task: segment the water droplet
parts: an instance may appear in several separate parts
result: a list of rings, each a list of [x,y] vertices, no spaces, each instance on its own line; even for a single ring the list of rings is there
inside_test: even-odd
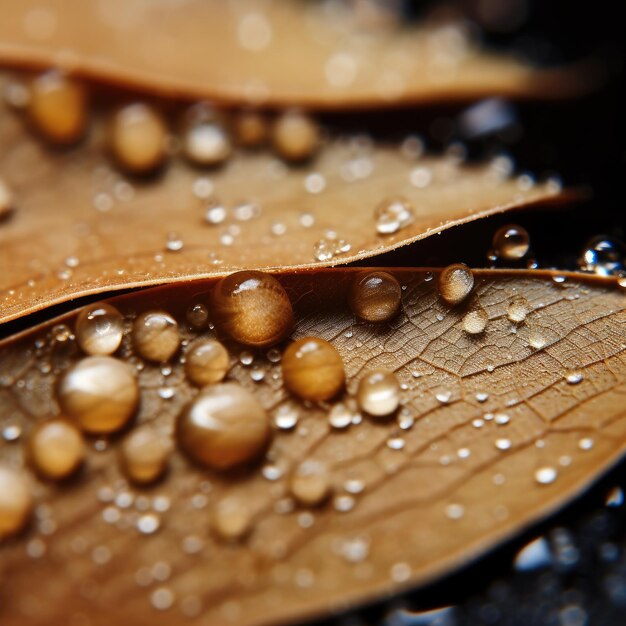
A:
[[[572,371],[566,374],[565,378],[567,383],[571,385],[575,385],[580,383],[583,379],[583,373],[577,370],[576,371]]]
[[[308,159],[314,154],[318,147],[320,139],[318,126],[311,117],[295,110],[291,110],[279,115],[274,124],[271,131],[272,144],[277,153],[285,160],[300,162]]]
[[[376,224],[376,229],[379,234],[392,234],[411,223],[415,218],[415,212],[413,208],[405,198],[390,198],[382,201],[377,207],[374,213],[374,217]]]
[[[389,320],[397,314],[401,304],[401,288],[395,277],[387,272],[377,271],[373,272],[363,272],[357,275],[352,286],[349,297],[350,307],[356,316],[366,321],[373,322],[381,322]]]
[[[113,306],[103,303],[90,305],[83,309],[78,316],[75,327],[77,341],[82,350],[89,355],[108,355],[114,353],[121,344],[124,330],[124,321],[122,315]]]
[[[410,176],[410,181],[411,185],[419,189],[422,189],[428,187],[432,181],[433,176],[432,172],[429,168],[423,167],[416,167],[411,171]]]
[[[328,418],[329,423],[333,428],[340,429],[346,428],[352,424],[353,413],[347,405],[343,403],[338,403],[332,407],[329,413]]]
[[[625,270],[626,256],[626,248],[622,242],[615,238],[604,236],[599,236],[591,239],[586,245],[578,261],[579,268],[584,271],[596,273],[596,274],[606,276],[618,274]]]
[[[511,442],[509,439],[503,438],[498,438],[495,442],[495,446],[498,450],[505,451],[510,449],[511,447]]]
[[[176,424],[176,434],[178,442],[183,451],[199,463],[208,467],[222,470],[246,463],[258,458],[265,448],[271,436],[271,431],[266,413],[254,395],[235,383],[220,383],[203,389],[179,415]]]
[[[122,168],[136,174],[148,173],[162,165],[166,157],[167,128],[163,119],[156,110],[144,103],[133,103],[123,107],[114,115],[110,128],[109,143],[111,151],[117,162]]]
[[[28,103],[26,108],[29,119],[38,133],[51,143],[62,145],[72,144],[79,140],[84,134],[87,122],[87,105],[85,91],[82,86],[61,73],[54,71],[50,71],[35,77],[30,84]]]
[[[160,527],[160,518],[156,515],[152,513],[147,513],[149,514],[142,515],[137,519],[136,526],[138,531],[143,534],[152,534],[156,532]]]
[[[169,447],[158,432],[154,429],[147,426],[143,426],[131,432],[123,441],[120,448],[120,461],[125,473],[130,480],[139,484],[147,484],[152,483],[159,479],[166,470],[169,453]]]
[[[306,191],[311,194],[318,194],[322,192],[326,187],[326,180],[322,174],[315,172],[307,175],[304,182],[304,186]]]
[[[448,518],[452,520],[456,520],[461,519],[464,515],[465,511],[464,507],[460,504],[456,503],[452,503],[446,506],[445,513]]]
[[[542,484],[548,484],[552,483],[556,480],[557,476],[557,471],[554,467],[546,466],[536,470],[535,475],[535,479],[537,483]]]
[[[439,391],[441,392],[437,392],[435,396],[438,401],[442,404],[448,404],[450,401],[452,397],[452,392],[450,391]]]
[[[61,480],[73,474],[83,462],[85,455],[85,446],[82,434],[74,425],[63,419],[57,418],[38,423],[31,432],[28,440],[27,457],[38,473],[48,479],[55,480]]]
[[[257,271],[240,271],[221,279],[215,286],[211,296],[212,309],[216,327],[243,345],[262,347],[273,345],[285,338],[291,332],[293,325],[293,312],[289,298],[283,287],[273,276]]]
[[[226,126],[225,119],[216,110],[204,103],[199,103],[190,107],[185,114],[184,127],[182,133],[182,147],[184,155],[194,164],[202,166],[215,166],[221,164],[229,158],[232,152],[232,145]]]
[[[339,512],[349,512],[354,508],[355,504],[355,500],[352,496],[348,495],[339,495],[334,498],[333,503],[334,508]]]
[[[366,373],[359,383],[357,394],[357,402],[361,410],[372,416],[379,417],[385,417],[390,415],[398,409],[400,398],[400,387],[395,375],[391,372],[384,370],[375,370]]]
[[[322,464],[315,461],[309,460],[302,463],[297,467],[292,476],[290,482],[290,490],[295,499],[301,504],[307,506],[313,506],[321,504],[328,496],[330,492],[330,483],[328,473],[326,467]]]
[[[209,316],[207,307],[201,303],[196,303],[187,308],[186,317],[187,322],[191,328],[198,330],[204,329],[207,325]]]
[[[229,355],[225,347],[219,342],[213,339],[209,339],[200,337],[194,340],[189,346],[185,353],[185,363],[184,367],[187,378],[195,385],[201,387],[211,384],[221,382],[227,374],[229,367]]]
[[[0,464],[0,539],[18,533],[26,524],[32,511],[33,503],[30,486],[24,474],[19,471]]]
[[[392,437],[387,440],[387,447],[393,450],[402,450],[405,446],[405,440],[400,437]]]
[[[442,298],[449,304],[454,305],[459,303],[465,299],[470,293],[474,285],[474,278],[470,269],[466,266],[462,264],[455,264],[447,267],[442,271],[439,277],[439,291]]]
[[[213,513],[212,524],[212,529],[219,538],[226,541],[235,541],[243,539],[251,530],[252,519],[250,512],[245,504],[240,500],[233,498],[227,498],[218,503]]]
[[[282,365],[283,381],[288,390],[300,398],[315,401],[328,400],[337,395],[344,388],[345,376],[343,362],[337,350],[328,342],[320,338],[306,337],[289,345],[283,354]]]
[[[485,331],[488,320],[488,316],[484,309],[480,308],[468,312],[463,318],[462,322],[464,331],[469,334],[479,334]]]
[[[548,542],[544,537],[539,537],[529,543],[520,550],[516,556],[514,562],[514,568],[518,571],[531,571],[552,565],[553,559]]]
[[[481,392],[477,392],[475,396],[476,400],[481,403],[485,402],[488,399],[489,395],[488,393]]]
[[[164,587],[160,587],[151,592],[150,601],[153,607],[157,610],[164,611],[169,609],[173,606],[175,598],[173,592],[168,588]]]
[[[58,386],[58,400],[63,412],[77,423],[82,430],[94,434],[115,432],[125,426],[135,413],[139,402],[139,389],[134,369],[128,364],[107,356],[90,356],[81,360],[68,370]]]
[[[277,409],[274,415],[274,423],[276,427],[282,430],[288,430],[292,429],[297,425],[299,418],[299,413],[297,409],[290,405],[283,405]]]
[[[530,332],[529,337],[529,343],[530,347],[536,350],[542,349],[547,343],[545,338],[543,334],[538,330],[535,329]]]
[[[227,216],[227,209],[223,205],[219,204],[212,204],[206,209],[204,218],[207,223],[211,225],[216,225],[220,224],[224,222]]]
[[[530,245],[530,240],[528,232],[522,227],[517,225],[507,225],[499,229],[494,235],[492,244],[495,252],[498,258],[507,261],[516,261],[522,259],[528,252]]]
[[[501,413],[497,413],[494,417],[494,422],[498,425],[505,425],[509,423],[510,419],[509,415]]]
[[[531,307],[525,297],[520,296],[516,296],[509,303],[507,311],[508,320],[514,323],[523,323]]]
[[[592,438],[584,437],[586,438],[581,438],[578,443],[578,445],[579,449],[585,451],[590,450],[593,448],[594,444],[594,440]]]
[[[180,336],[177,322],[169,313],[162,311],[148,311],[138,316],[133,325],[133,344],[138,354],[145,359],[154,362],[164,362],[170,359],[178,350],[180,343]]]
[[[338,546],[338,553],[350,563],[360,563],[367,559],[370,547],[369,540],[364,537],[359,537],[357,536],[341,541]]]
[[[166,252],[178,252],[182,250],[184,246],[184,243],[176,233],[168,233],[166,240],[165,247]]]

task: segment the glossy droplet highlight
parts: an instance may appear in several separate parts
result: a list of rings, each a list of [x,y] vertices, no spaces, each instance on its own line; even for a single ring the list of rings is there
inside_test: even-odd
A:
[[[109,147],[119,166],[132,173],[139,174],[150,172],[162,165],[166,157],[166,143],[168,134],[164,120],[153,108],[143,103],[133,103],[122,108],[113,116],[109,131]]]
[[[557,478],[558,474],[556,469],[552,467],[547,466],[538,469],[535,473],[535,479],[537,483],[544,485],[553,483]]]
[[[30,122],[38,133],[51,143],[62,145],[71,144],[79,140],[84,134],[87,122],[87,103],[86,94],[82,86],[60,73],[51,71],[37,77],[30,83],[30,94],[27,112]]]
[[[478,308],[467,313],[463,318],[462,323],[464,331],[469,334],[479,334],[485,331],[488,320],[488,316],[485,310],[481,308]]]
[[[510,302],[507,309],[507,318],[512,322],[518,324],[524,322],[530,310],[530,306],[526,298],[519,296],[515,296]]]
[[[592,272],[598,275],[607,276],[613,275],[624,271],[626,264],[626,247],[619,239],[603,235],[592,238],[587,242],[578,261],[579,268],[584,271]]]
[[[60,382],[58,390],[58,398],[62,411],[76,423],[83,431],[94,434],[103,434],[115,432],[125,426],[135,413],[139,402],[139,389],[134,369],[130,365],[108,356],[91,356],[83,359],[70,368]]]
[[[145,426],[137,429],[130,433],[123,441],[120,448],[120,461],[123,471],[131,481],[140,484],[147,484],[152,483],[159,479],[166,470],[169,454],[169,447],[161,434],[152,428]]]
[[[169,360],[178,350],[180,343],[180,336],[177,322],[171,315],[163,311],[148,311],[138,316],[133,325],[133,344],[137,352],[142,358],[154,362],[164,362]]]
[[[76,339],[81,349],[88,355],[108,355],[114,353],[119,347],[123,337],[124,329],[124,321],[120,312],[112,306],[104,303],[98,303],[83,309],[78,316],[75,328]]]
[[[473,289],[474,283],[474,276],[470,269],[464,264],[454,264],[445,268],[441,273],[439,277],[439,292],[442,298],[449,304],[454,305],[459,303],[465,299]]]
[[[250,512],[246,505],[238,499],[233,498],[229,498],[219,502],[215,508],[212,518],[212,529],[217,537],[225,541],[235,541],[243,539],[251,530],[252,522],[252,517]]]
[[[200,338],[191,343],[185,355],[185,372],[190,381],[197,386],[203,386],[220,382],[224,379],[229,368],[229,356],[225,347],[217,340]]]
[[[186,318],[187,322],[191,328],[198,330],[205,328],[207,326],[209,317],[208,309],[204,304],[196,303],[189,307],[186,313]]]
[[[271,434],[269,421],[265,411],[253,394],[235,383],[222,383],[204,389],[179,415],[176,425],[176,434],[179,445],[187,455],[197,462],[211,468],[222,470],[253,461],[258,458],[265,449]]]
[[[18,532],[26,525],[32,510],[33,504],[30,486],[25,476],[22,472],[9,467],[0,465],[0,540]]]
[[[516,261],[522,259],[528,252],[530,245],[530,238],[528,232],[523,227],[516,225],[506,225],[495,232],[492,244],[497,257],[503,260],[510,261]]]
[[[400,387],[395,375],[391,372],[384,370],[375,370],[368,373],[360,380],[357,393],[357,402],[361,410],[372,416],[379,417],[385,417],[390,415],[398,409],[400,398]]]
[[[306,337],[289,345],[285,352],[281,363],[284,383],[288,390],[302,399],[318,401],[330,399],[335,396],[343,389],[345,382],[345,375],[343,362],[337,350],[328,342],[320,338]]]
[[[288,296],[281,284],[273,276],[257,271],[242,271],[230,275],[220,280],[215,286],[211,296],[212,311],[216,328],[240,343],[251,346],[264,347],[278,343],[290,334],[293,326],[293,310]]]
[[[376,229],[379,234],[392,234],[403,228],[415,220],[415,211],[411,204],[405,198],[388,198],[379,203],[374,212],[374,217],[376,224]]]
[[[330,484],[328,472],[325,465],[316,461],[308,460],[299,465],[295,470],[290,481],[290,490],[295,499],[302,505],[307,506],[315,506],[320,504],[326,500],[330,493]]]
[[[308,159],[314,154],[318,147],[320,139],[318,126],[310,116],[297,111],[289,111],[280,115],[274,122],[271,133],[272,144],[277,153],[284,159],[290,161],[303,161]]]
[[[52,480],[62,480],[75,472],[83,462],[85,457],[85,448],[83,436],[74,424],[62,419],[55,418],[36,425],[29,437],[27,449],[27,456],[34,469],[43,477]]]
[[[185,156],[193,163],[200,166],[213,166],[221,164],[229,158],[232,152],[232,146],[230,136],[228,132],[226,122],[223,116],[206,104],[201,103],[191,107],[187,112],[182,137],[182,146]]]
[[[386,272],[375,271],[377,272],[364,272],[358,275],[355,279],[349,295],[349,303],[352,310],[357,317],[370,322],[384,322],[394,317],[400,308],[401,300],[401,288],[395,277]]]

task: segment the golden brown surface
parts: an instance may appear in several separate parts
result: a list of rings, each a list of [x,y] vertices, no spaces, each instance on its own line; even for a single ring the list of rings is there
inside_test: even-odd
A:
[[[362,419],[346,428],[334,429],[327,423],[329,406],[302,405],[284,390],[274,352],[256,352],[250,365],[234,344],[228,345],[232,358],[228,379],[250,390],[272,416],[295,410],[299,417],[293,430],[277,430],[263,466],[235,475],[198,469],[176,451],[164,482],[147,491],[126,484],[115,460],[119,442],[94,443],[83,474],[65,488],[37,485],[38,514],[24,536],[2,545],[0,563],[0,616],[11,626],[41,626],[88,618],[94,626],[156,624],[277,624],[319,615],[430,580],[469,560],[564,504],[620,458],[626,442],[626,297],[613,280],[547,272],[475,271],[476,287],[464,303],[451,308],[438,297],[436,271],[393,270],[404,289],[402,311],[391,323],[373,325],[355,320],[345,299],[354,269],[279,275],[295,307],[295,339],[314,334],[335,345],[346,364],[348,404],[366,370],[381,368],[393,371],[405,388],[397,421]],[[0,343],[0,427],[19,423],[25,436],[41,416],[57,410],[51,399],[57,377],[78,359],[73,341],[58,324],[73,325],[74,314]],[[186,381],[182,364],[174,362],[171,372],[147,363],[139,373],[142,403],[137,420],[170,435],[176,415],[198,391]],[[201,281],[130,294],[113,302],[125,314],[153,307],[164,307],[182,323],[189,304],[206,300],[211,283]],[[290,476],[307,459],[326,465],[333,494],[328,503],[314,509],[290,504]],[[479,336],[463,331],[462,316],[479,305],[488,313],[488,325]],[[223,542],[211,521],[223,507],[231,512],[220,517],[226,530],[245,529],[238,543]],[[523,295],[530,309],[522,324],[508,320],[509,303]],[[0,443],[0,461],[20,463],[21,443]],[[127,335],[118,357],[135,361]],[[182,328],[186,339],[198,335]]]
[[[260,1],[194,0],[172,3],[137,0],[52,0],[42,5],[38,0],[0,1],[0,63],[29,67],[57,66],[82,76],[170,96],[205,98],[234,104],[293,105],[321,108],[375,107],[393,104],[473,99],[497,94],[509,97],[563,98],[582,89],[581,77],[570,71],[534,69],[511,58],[499,57],[479,50],[459,24],[438,23],[417,27],[402,27],[390,21],[364,23],[332,3],[315,3],[286,0]]]
[[[0,223],[0,322],[79,296],[131,287],[222,275],[241,269],[270,268],[300,268],[341,264],[373,256],[466,222],[514,208],[572,199],[572,194],[550,183],[529,184],[528,179],[506,178],[497,162],[480,166],[459,166],[455,157],[410,157],[396,145],[378,145],[354,139],[329,143],[308,167],[290,168],[267,152],[235,154],[223,169],[201,173],[176,158],[159,178],[141,182],[126,178],[107,161],[101,134],[93,132],[90,144],[68,152],[52,153],[36,140],[12,113],[0,114],[0,172],[15,198],[15,212]],[[391,235],[378,234],[374,213],[382,198],[404,195],[416,209],[413,221]],[[205,212],[215,201],[226,210],[219,223],[206,223]]]

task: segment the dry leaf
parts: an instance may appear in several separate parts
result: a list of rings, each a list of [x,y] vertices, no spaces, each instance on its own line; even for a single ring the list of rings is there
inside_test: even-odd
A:
[[[437,271],[392,270],[403,286],[401,314],[391,322],[376,326],[354,320],[344,299],[357,270],[334,270],[278,275],[295,305],[295,338],[314,334],[332,342],[345,360],[350,398],[357,382],[370,367],[392,369],[404,387],[401,413],[387,422],[364,417],[341,431],[328,426],[328,406],[302,405],[284,392],[275,353],[257,352],[252,363],[232,344],[230,378],[249,388],[275,417],[281,409],[300,414],[294,430],[278,431],[263,467],[235,477],[198,470],[176,453],[163,484],[145,491],[127,486],[116,464],[117,441],[94,443],[85,472],[72,483],[57,488],[39,484],[36,520],[24,536],[0,547],[1,619],[12,626],[70,623],[80,619],[96,626],[117,622],[127,624],[278,624],[326,614],[426,582],[473,558],[552,511],[577,494],[621,457],[626,442],[626,299],[614,280],[545,272],[475,271],[475,290],[465,303],[450,309],[437,295]],[[3,427],[20,426],[24,437],[35,422],[57,410],[53,395],[57,377],[78,357],[70,331],[74,314],[0,343],[0,413]],[[142,393],[139,422],[151,422],[168,433],[180,408],[194,394],[177,360],[167,369],[147,364],[139,371]],[[181,318],[189,304],[205,301],[211,282],[199,281],[128,294],[113,301],[126,315],[161,306]],[[304,459],[315,459],[329,465],[335,497],[320,509],[295,508],[286,490],[287,478]],[[250,536],[240,544],[225,545],[209,534],[207,521],[224,496],[241,498],[255,515]],[[463,329],[463,316],[481,306],[489,318],[484,333],[469,336]],[[529,303],[525,321],[509,322],[509,304],[522,297]],[[1,461],[20,462],[20,444],[2,442]],[[154,515],[151,534],[142,535],[137,529],[146,514]],[[130,358],[130,338],[126,336],[120,358]]]
[[[376,146],[352,140],[334,141],[325,147],[315,162],[304,168],[289,168],[267,153],[237,153],[223,169],[204,175],[178,160],[170,163],[161,179],[145,182],[129,181],[109,166],[96,132],[91,145],[69,152],[52,154],[29,134],[14,116],[0,116],[0,172],[15,197],[16,209],[12,218],[0,224],[0,302],[0,322],[82,295],[130,287],[207,277],[245,268],[301,268],[346,263],[385,252],[459,224],[504,211],[541,202],[562,202],[573,197],[551,182],[539,184],[505,177],[495,164],[480,166],[459,166],[453,157],[425,157],[415,160],[404,156],[398,146]],[[378,235],[374,213],[381,200],[403,195],[414,207],[414,221],[392,235]],[[212,196],[227,212],[220,224],[208,225],[204,216],[211,201],[194,196],[194,188]]]
[[[350,12],[331,11],[326,3],[294,2],[286,0],[236,2],[190,0],[182,6],[138,0],[55,0],[43,6],[36,0],[0,2],[0,62],[23,67],[59,66],[81,76],[158,93],[165,96],[202,97],[233,104],[298,105],[320,108],[376,107],[396,102],[417,103],[445,100],[466,100],[495,95],[510,97],[566,97],[583,89],[582,78],[572,71],[535,69],[511,58],[496,56],[477,49],[459,24],[435,24],[419,28],[388,24],[360,24]]]

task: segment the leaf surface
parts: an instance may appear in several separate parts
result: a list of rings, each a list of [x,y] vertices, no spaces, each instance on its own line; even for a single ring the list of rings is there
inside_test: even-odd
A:
[[[231,104],[296,105],[319,108],[370,108],[397,103],[418,103],[445,100],[467,100],[488,96],[561,98],[581,90],[581,78],[571,71],[535,69],[511,58],[490,54],[475,47],[459,24],[436,23],[422,27],[403,27],[390,21],[365,23],[327,3],[293,2],[289,0],[230,2],[193,0],[177,3],[136,0],[54,0],[43,6],[35,0],[25,0],[18,3],[7,0],[0,3],[0,63],[29,67],[59,66],[82,76],[169,96],[207,98]]]
[[[393,321],[377,326],[355,320],[344,299],[357,270],[337,269],[278,275],[296,308],[294,338],[313,335],[330,340],[344,358],[348,392],[337,401],[349,402],[358,380],[372,367],[392,370],[403,385],[401,413],[386,422],[366,417],[344,429],[332,429],[327,418],[331,405],[300,404],[283,389],[277,358],[264,351],[255,353],[253,364],[243,365],[240,346],[228,344],[233,362],[228,377],[251,389],[272,415],[289,406],[300,415],[293,431],[277,431],[266,460],[247,474],[232,476],[199,470],[175,453],[164,483],[146,491],[126,484],[116,464],[118,441],[95,444],[83,474],[70,484],[55,488],[38,483],[36,521],[24,536],[0,547],[0,617],[11,626],[65,623],[84,618],[96,626],[119,621],[132,626],[150,621],[155,624],[277,624],[323,615],[425,583],[470,560],[563,505],[622,457],[626,439],[626,299],[614,280],[547,272],[475,271],[475,289],[466,302],[451,309],[438,297],[437,270],[392,270],[403,286],[401,313]],[[0,342],[0,426],[19,425],[24,435],[41,417],[58,412],[53,392],[59,375],[80,356],[69,333],[75,313]],[[150,422],[168,434],[176,414],[196,392],[187,382],[178,359],[167,369],[146,364],[140,369],[141,405],[138,422]],[[196,281],[132,293],[112,300],[128,316],[152,308],[165,308],[181,320],[188,305],[206,300],[212,281]],[[298,507],[290,500],[286,480],[304,459],[315,459],[329,466],[335,496],[317,510]],[[241,498],[254,513],[252,532],[243,543],[226,545],[212,536],[207,525],[216,505],[226,496]],[[469,336],[463,329],[463,316],[480,305],[489,317],[484,333]],[[508,321],[508,305],[519,296],[527,299],[529,311],[523,324]],[[161,525],[155,534],[142,535],[135,529],[140,516],[154,509]],[[0,461],[20,463],[20,443],[1,442]],[[118,358],[136,360],[127,336]]]
[[[202,174],[177,158],[167,165],[161,178],[145,181],[127,180],[108,163],[99,128],[93,130],[91,143],[68,152],[52,153],[32,136],[13,115],[0,116],[0,173],[15,198],[15,212],[0,223],[0,323],[79,296],[112,290],[227,274],[237,269],[296,269],[345,263],[373,256],[474,219],[538,203],[564,202],[574,196],[551,183],[528,184],[528,180],[504,177],[493,165],[461,166],[450,157],[407,158],[397,145],[376,145],[347,139],[329,142],[310,166],[291,169],[268,153],[236,153],[221,170]],[[404,196],[414,208],[414,221],[393,234],[379,235],[373,213],[382,200]],[[206,208],[216,202],[228,212],[221,223],[213,225],[205,221]],[[211,198],[199,198],[193,189],[200,184]]]

